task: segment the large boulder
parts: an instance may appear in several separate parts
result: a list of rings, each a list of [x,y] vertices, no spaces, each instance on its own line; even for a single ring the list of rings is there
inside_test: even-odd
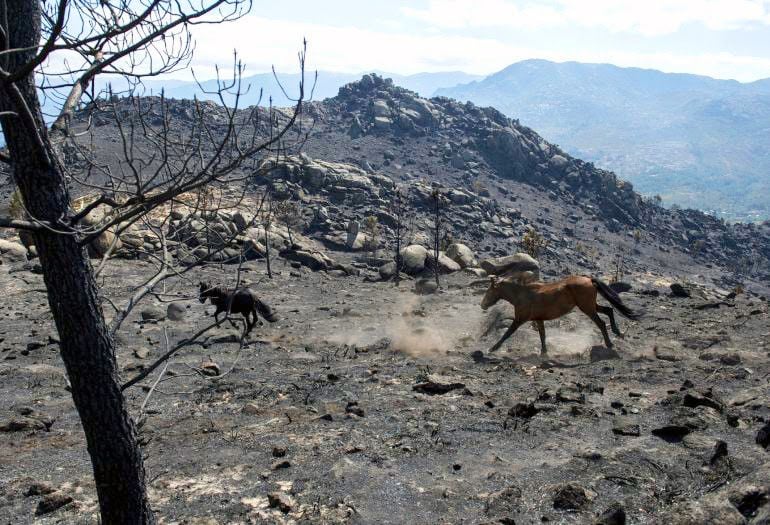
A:
[[[27,261],[27,249],[22,244],[11,241],[0,239],[0,259],[4,262],[19,262],[23,263]]]
[[[473,251],[465,245],[460,243],[453,243],[448,246],[446,252],[446,256],[456,262],[461,268],[476,267],[478,264]]]
[[[481,262],[481,268],[485,270],[489,275],[508,276],[520,275],[524,272],[532,272],[535,279],[539,279],[540,269],[538,261],[526,253],[517,253],[513,255],[503,257],[487,259]]]
[[[413,275],[422,272],[425,268],[425,264],[428,257],[428,250],[422,246],[418,245],[410,245],[403,249],[401,253],[402,264],[404,272]]]
[[[458,271],[462,269],[460,265],[456,262],[450,258],[443,252],[439,252],[438,263],[438,268],[440,273],[452,273]],[[428,261],[432,266],[434,263],[434,259],[433,252],[429,252],[428,257]]]

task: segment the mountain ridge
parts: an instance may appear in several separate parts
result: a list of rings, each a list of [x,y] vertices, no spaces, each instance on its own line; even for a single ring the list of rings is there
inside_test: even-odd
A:
[[[770,205],[760,196],[770,194],[770,156],[762,145],[770,141],[770,128],[762,124],[770,114],[770,82],[766,79],[746,83],[681,73],[676,74],[638,68],[623,68],[609,64],[557,63],[541,60],[517,62],[480,81],[436,91],[437,95],[493,106],[536,129],[550,141],[562,145],[568,152],[616,172],[647,194],[661,194],[667,203],[702,209],[732,220],[760,220],[770,216]]]

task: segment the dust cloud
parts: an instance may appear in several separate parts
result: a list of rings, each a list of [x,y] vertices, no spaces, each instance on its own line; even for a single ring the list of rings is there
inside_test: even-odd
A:
[[[441,303],[433,297],[418,296],[410,294],[393,302],[382,304],[378,307],[377,322],[372,324],[372,319],[350,319],[352,325],[360,324],[325,338],[326,342],[356,346],[368,346],[384,339],[390,340],[390,349],[420,358],[435,358],[477,339],[484,315],[476,300],[454,304]]]

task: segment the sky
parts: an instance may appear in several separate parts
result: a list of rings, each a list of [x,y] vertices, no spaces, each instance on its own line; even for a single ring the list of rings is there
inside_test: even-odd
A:
[[[297,71],[297,53],[304,37],[308,41],[307,69],[352,73],[375,70],[404,74],[441,71],[458,71],[486,75],[499,70],[512,63],[529,58],[614,64],[735,79],[744,82],[770,77],[770,0],[422,0],[418,1],[382,0],[298,0],[275,2],[255,1],[251,13],[240,20],[221,25],[198,26],[192,30],[197,46],[192,67],[200,78],[214,77],[214,64],[227,65],[235,48],[248,68],[246,74],[269,71],[272,65],[281,73]],[[177,78],[188,78],[189,70],[176,73]]]

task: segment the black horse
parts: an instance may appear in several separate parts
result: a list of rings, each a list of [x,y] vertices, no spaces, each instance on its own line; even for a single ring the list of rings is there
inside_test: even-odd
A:
[[[225,313],[242,314],[247,325],[246,333],[249,333],[259,320],[259,315],[271,323],[278,321],[278,317],[271,307],[259,299],[255,292],[247,288],[239,288],[235,290],[228,290],[222,287],[214,287],[207,283],[200,282],[199,301],[204,304],[206,299],[210,299],[211,303],[217,307],[214,316],[217,323],[219,323],[219,313]],[[231,324],[235,324],[230,319]]]

